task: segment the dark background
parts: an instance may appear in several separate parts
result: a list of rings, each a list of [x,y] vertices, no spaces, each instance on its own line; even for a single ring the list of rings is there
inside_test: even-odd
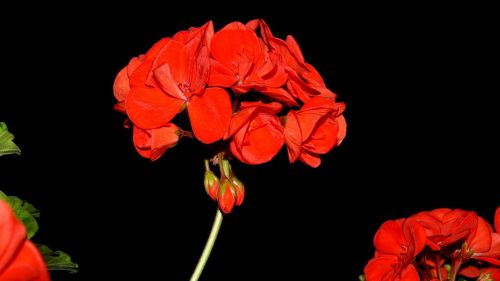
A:
[[[124,116],[113,111],[112,83],[117,73],[132,57],[145,52],[158,40],[190,26],[199,26],[213,18],[217,30],[234,20],[245,21],[258,17],[265,18],[277,38],[292,34],[300,44],[306,59],[318,69],[328,85],[347,105],[348,134],[342,146],[323,157],[323,164],[317,169],[288,163],[285,148],[270,164],[251,166],[236,163],[232,166],[248,189],[244,204],[225,219],[212,255],[202,276],[201,280],[315,280],[336,279],[355,280],[373,253],[372,237],[384,220],[405,217],[419,211],[442,207],[473,209],[490,221],[499,202],[498,179],[498,144],[497,129],[498,111],[492,100],[498,89],[486,86],[494,76],[487,69],[492,63],[488,33],[469,16],[450,11],[393,13],[381,7],[381,12],[344,10],[323,14],[258,13],[253,15],[194,15],[173,11],[154,24],[138,27],[132,16],[117,22],[109,28],[74,28],[70,33],[58,26],[35,25],[27,30],[4,31],[3,88],[0,92],[0,121],[6,121],[23,155],[0,158],[0,188],[8,194],[20,196],[41,209],[40,230],[34,240],[70,253],[81,269],[78,275],[53,273],[53,280],[96,280],[104,275],[110,280],[133,277],[137,280],[187,280],[195,266],[210,229],[216,206],[205,193],[203,186],[204,147],[192,140],[184,140],[155,163],[141,158],[134,150],[130,131],[122,127]]]

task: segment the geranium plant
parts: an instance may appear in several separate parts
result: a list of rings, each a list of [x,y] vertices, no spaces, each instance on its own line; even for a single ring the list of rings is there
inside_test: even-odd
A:
[[[416,281],[420,280],[427,281],[462,280],[495,281],[500,280],[500,206],[496,211],[494,222],[495,229],[485,220],[472,211],[466,211],[458,209],[453,210],[444,208],[426,212],[421,212],[405,219],[392,220],[385,222],[375,234],[374,242],[376,250],[374,258],[368,262],[365,268],[365,275],[360,279],[370,281],[382,281],[401,280]]]
[[[114,108],[128,116],[125,126],[132,128],[134,145],[140,155],[155,161],[185,137],[194,138],[214,149],[213,157],[206,159],[204,185],[209,196],[219,204],[213,228],[202,256],[190,280],[198,280],[212,248],[222,221],[222,213],[228,214],[244,201],[245,187],[231,167],[230,160],[236,159],[244,163],[254,165],[268,162],[286,145],[291,163],[299,160],[312,167],[317,167],[321,164],[320,156],[341,143],[346,134],[346,122],[343,116],[345,105],[337,100],[337,96],[327,88],[321,76],[313,66],[307,63],[296,40],[291,35],[284,40],[276,38],[263,20],[257,19],[247,23],[233,22],[216,32],[211,21],[200,27],[180,31],[170,38],[163,38],[144,54],[133,58],[125,68],[119,72],[114,83],[114,94],[118,102]],[[189,123],[181,129],[178,121],[187,115]],[[216,164],[220,168],[212,170]]]

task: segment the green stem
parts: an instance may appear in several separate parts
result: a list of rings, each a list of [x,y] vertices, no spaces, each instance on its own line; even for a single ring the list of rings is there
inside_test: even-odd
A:
[[[199,278],[204,268],[212,250],[220,228],[222,223],[223,216],[219,208],[217,211],[216,216],[208,239],[206,243],[205,247],[196,267],[189,281],[198,281]]]

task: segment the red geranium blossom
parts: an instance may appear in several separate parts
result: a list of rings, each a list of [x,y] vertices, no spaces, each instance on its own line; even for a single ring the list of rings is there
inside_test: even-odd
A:
[[[365,273],[367,281],[389,280],[414,281],[419,281],[420,279],[417,271],[413,264],[414,259],[422,250],[425,246],[425,230],[411,218],[409,219],[402,219],[394,221],[386,221],[377,232],[374,239],[376,250],[375,258],[369,261],[365,269]]]
[[[471,257],[475,259],[482,260],[498,266],[500,266],[500,234],[494,232],[492,228],[487,221],[480,217],[479,218],[477,227],[475,231],[469,236],[465,242],[464,255],[466,258]],[[498,220],[499,213],[498,210],[495,216],[495,221]]]
[[[269,104],[265,104],[261,102],[242,102],[240,108],[241,110],[232,118],[229,132],[224,139],[226,139],[233,136],[230,145],[231,152],[241,161],[248,164],[261,164],[270,161],[279,151],[284,144],[283,128],[280,119],[275,115],[282,110],[281,104],[274,102]]]
[[[23,224],[17,220],[9,205],[5,201],[0,201],[0,280],[25,281],[49,281],[50,279],[48,272],[43,259],[35,245],[31,241],[27,240],[26,234],[26,230]]]
[[[345,107],[343,103],[336,103],[330,99],[320,97],[316,97],[309,100],[298,112],[291,110],[287,116],[285,124],[285,139],[288,150],[289,159],[292,163],[299,159],[312,167],[318,167],[321,162],[319,155],[327,153],[335,146],[340,144],[344,138],[346,133],[346,125],[344,117],[341,115]]]
[[[444,208],[442,209],[438,209],[428,212],[420,212],[412,217],[421,224],[425,229],[427,237],[427,245],[434,250],[440,250],[441,248],[452,244],[467,237],[477,228],[478,218],[477,214],[474,212],[470,212],[458,209],[453,210]]]
[[[220,88],[205,88],[207,83],[210,71],[210,59],[209,46],[213,32],[213,26],[211,21],[200,28],[182,32],[170,39],[165,39],[156,44],[145,56],[143,63],[130,78],[132,88],[127,98],[126,105],[127,114],[134,124],[144,129],[154,129],[166,125],[186,104],[194,134],[202,143],[212,143],[222,138],[226,132],[231,118],[231,105],[229,96],[225,90]]]

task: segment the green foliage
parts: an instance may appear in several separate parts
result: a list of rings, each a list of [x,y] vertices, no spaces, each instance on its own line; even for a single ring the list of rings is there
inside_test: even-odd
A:
[[[49,270],[58,270],[67,271],[71,273],[78,273],[78,264],[71,261],[71,257],[67,254],[61,251],[53,251],[48,247],[44,245],[37,245],[38,248],[44,259]]]
[[[8,202],[12,208],[17,218],[25,225],[28,238],[29,240],[35,235],[39,228],[39,226],[35,218],[40,218],[40,212],[31,204],[15,196],[8,196]]]
[[[4,122],[0,122],[0,156],[12,154],[15,154],[20,155],[21,152],[18,146],[13,142],[14,136],[14,135],[9,132],[7,126]]]

